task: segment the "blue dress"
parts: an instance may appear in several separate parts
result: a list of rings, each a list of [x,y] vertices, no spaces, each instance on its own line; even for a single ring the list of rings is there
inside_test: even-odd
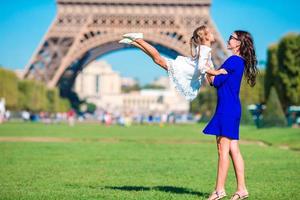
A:
[[[226,60],[221,67],[225,69],[229,73],[215,76],[214,80],[212,84],[217,90],[217,97],[218,97],[216,109],[214,115],[203,131],[204,134],[207,134],[219,136],[223,136],[231,139],[238,140],[239,138],[239,128],[241,116],[241,105],[240,101],[239,96],[241,81],[243,76],[244,68],[244,59],[238,56],[234,55]]]

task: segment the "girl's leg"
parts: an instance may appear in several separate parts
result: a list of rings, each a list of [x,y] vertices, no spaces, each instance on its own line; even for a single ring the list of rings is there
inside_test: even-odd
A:
[[[140,45],[134,41],[130,44],[140,49],[149,56],[151,57],[151,56],[144,47]]]
[[[153,61],[164,69],[167,70],[167,64],[166,60],[162,57],[156,49],[156,48],[151,45],[142,39],[136,39],[132,44],[137,47],[141,49],[142,50],[153,59]]]
[[[245,183],[244,170],[244,161],[239,148],[238,140],[232,140],[230,144],[230,155],[232,159],[237,182],[237,192],[242,195],[247,194],[248,194]]]
[[[225,184],[229,167],[230,162],[229,161],[229,157],[230,139],[225,137],[220,136],[218,137],[217,138],[218,157],[218,169],[216,187],[216,191],[221,191],[225,190]]]

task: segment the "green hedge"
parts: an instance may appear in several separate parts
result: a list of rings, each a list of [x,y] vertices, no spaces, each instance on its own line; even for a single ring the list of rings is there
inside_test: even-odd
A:
[[[60,97],[59,92],[57,88],[52,89],[48,89],[44,83],[39,82],[31,80],[19,80],[14,72],[0,67],[0,98],[4,97],[6,102],[6,108],[10,110],[14,110],[16,111],[25,109],[34,112],[45,111],[53,113],[58,112],[64,112],[70,110],[70,104],[69,100]]]
[[[0,68],[0,98],[4,97],[6,102],[6,107],[9,109],[17,109],[18,105],[18,79],[14,72]]]

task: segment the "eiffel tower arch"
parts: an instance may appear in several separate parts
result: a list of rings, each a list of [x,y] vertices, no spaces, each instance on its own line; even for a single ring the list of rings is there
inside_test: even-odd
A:
[[[34,79],[42,81],[46,83],[49,88],[59,86],[61,90],[70,91],[77,75],[85,66],[98,57],[106,53],[116,50],[126,48],[130,48],[130,46],[117,43],[121,38],[122,34],[129,32],[143,32],[145,40],[157,47],[161,53],[162,52],[172,57],[179,55],[189,55],[190,50],[189,41],[193,30],[198,26],[204,24],[208,25],[214,33],[216,38],[216,42],[213,47],[213,60],[217,66],[222,62],[227,54],[223,41],[210,15],[211,0],[94,0],[57,0],[57,14],[37,49],[25,69],[24,78]]]

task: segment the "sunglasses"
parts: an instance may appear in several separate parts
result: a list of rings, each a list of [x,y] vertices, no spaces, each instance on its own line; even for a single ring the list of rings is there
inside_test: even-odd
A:
[[[229,41],[232,39],[236,39],[235,40],[239,41],[239,39],[231,35],[230,34]]]

